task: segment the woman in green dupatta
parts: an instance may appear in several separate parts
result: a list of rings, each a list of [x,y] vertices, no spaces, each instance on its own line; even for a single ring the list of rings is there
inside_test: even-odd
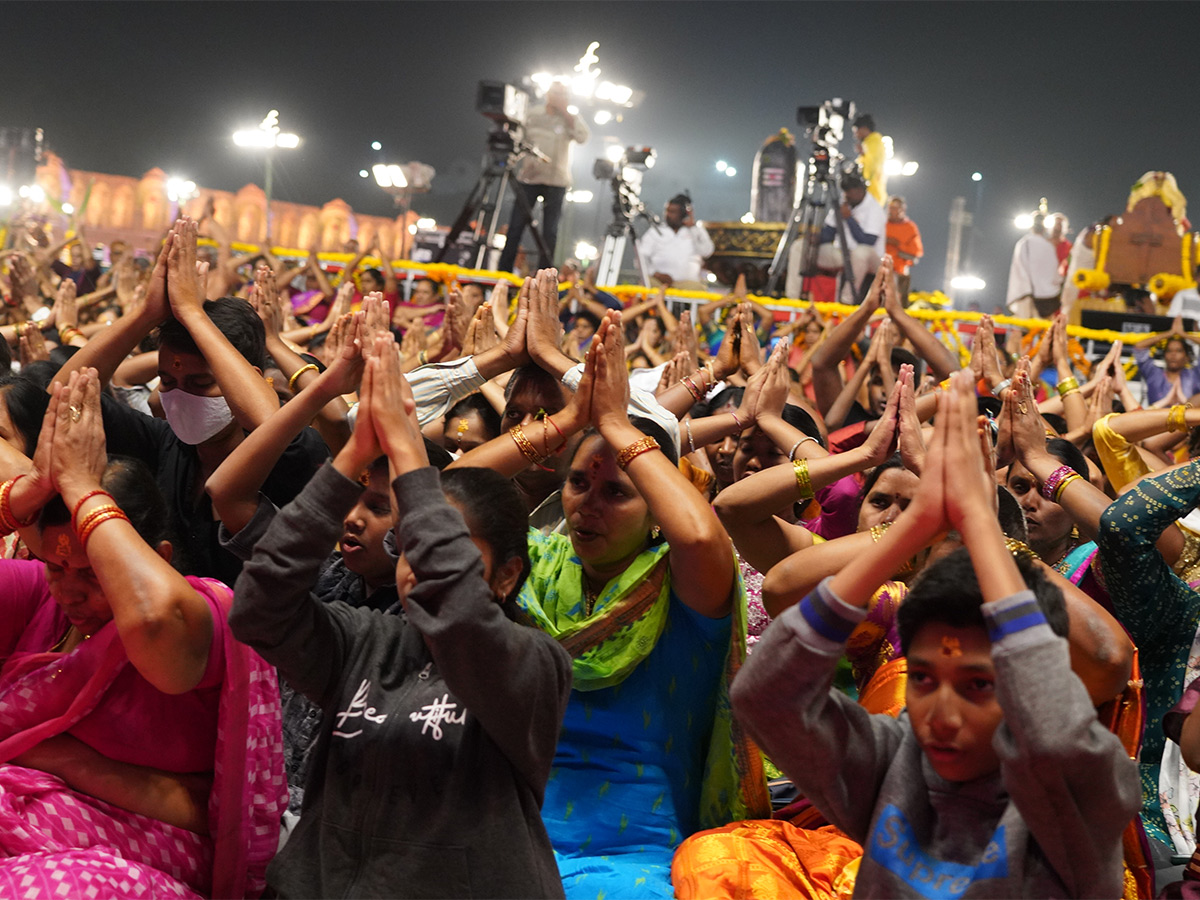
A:
[[[565,409],[476,449],[454,464],[491,467],[510,475],[566,446],[574,434],[592,425],[573,453],[561,498],[569,535],[530,535],[532,573],[518,601],[531,621],[559,639],[574,658],[574,687],[542,811],[569,898],[671,897],[670,864],[676,845],[694,831],[769,812],[760,757],[731,720],[727,687],[744,656],[745,598],[730,540],[703,496],[678,472],[675,446],[653,422],[628,418],[629,391],[619,311],[606,314],[589,350],[580,387]]]

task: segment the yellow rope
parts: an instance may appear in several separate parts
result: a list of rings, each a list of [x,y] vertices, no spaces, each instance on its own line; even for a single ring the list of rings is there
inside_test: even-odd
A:
[[[433,280],[449,284],[457,280],[507,281],[519,287],[524,280],[508,272],[468,269],[445,263],[421,263],[408,260],[398,260],[391,263],[394,270],[419,272]],[[835,302],[814,302],[749,294],[747,300],[773,309],[807,311],[814,308],[824,315],[844,316],[853,313],[859,307]],[[905,311],[913,318],[936,322],[963,322],[978,323],[983,314],[979,312],[910,308]],[[1130,339],[1129,334],[1108,329],[1093,329],[1068,325],[1068,334],[1078,339],[1106,342]],[[668,288],[665,293],[668,299],[713,301],[730,299],[730,294]],[[1003,315],[993,315],[994,322],[1001,325],[1013,325],[1030,332],[1042,331],[1050,325],[1046,319],[1029,319]],[[596,287],[621,299],[646,295],[647,289],[644,285],[613,285]],[[323,252],[317,255],[322,261],[346,264],[355,258],[355,254]],[[301,258],[308,256],[307,250],[275,248],[271,251],[277,256]],[[939,291],[911,296],[938,305],[948,302]],[[235,242],[230,245],[235,251],[246,253],[260,252],[260,246]],[[1101,233],[1101,246],[1097,261],[1099,269],[1107,252],[1108,228]],[[217,246],[210,238],[200,238],[201,245]],[[378,264],[380,260],[374,257],[365,257],[364,262]],[[876,315],[886,315],[881,309]]]

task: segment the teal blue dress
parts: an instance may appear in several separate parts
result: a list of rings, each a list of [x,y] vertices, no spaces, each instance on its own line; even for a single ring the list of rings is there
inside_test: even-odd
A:
[[[1102,516],[1098,546],[1102,573],[1116,614],[1138,648],[1147,710],[1140,762],[1143,790],[1143,821],[1148,834],[1170,845],[1159,800],[1159,774],[1165,739],[1162,723],[1164,715],[1182,696],[1189,653],[1200,622],[1200,594],[1175,575],[1154,544],[1165,529],[1200,503],[1200,463],[1193,464],[1142,479],[1108,507]]]
[[[700,791],[718,695],[730,639],[731,618],[711,619],[691,610],[671,592],[667,624],[653,649],[620,684],[592,691],[572,691],[542,810],[568,899],[579,900],[673,897],[670,870],[674,850],[683,839],[699,829]]]

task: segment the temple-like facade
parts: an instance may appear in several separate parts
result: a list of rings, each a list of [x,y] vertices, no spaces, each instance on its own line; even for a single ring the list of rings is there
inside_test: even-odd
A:
[[[81,212],[89,242],[106,244],[121,238],[136,248],[154,248],[175,217],[182,213],[198,217],[209,197],[213,199],[215,219],[239,242],[258,246],[266,235],[266,196],[261,188],[250,183],[235,193],[198,187],[198,195],[179,205],[168,197],[166,174],[160,168],[151,169],[139,178],[69,169],[56,154],[46,153],[44,163],[37,168],[37,182],[51,199],[68,203]],[[356,214],[346,202],[337,197],[319,207],[272,200],[272,243],[277,247],[307,249],[315,243],[321,252],[339,252],[351,238],[367,248],[377,237],[382,250],[394,259],[402,256],[402,233],[419,218],[416,212],[394,218]],[[411,235],[403,245],[403,249],[411,247]]]

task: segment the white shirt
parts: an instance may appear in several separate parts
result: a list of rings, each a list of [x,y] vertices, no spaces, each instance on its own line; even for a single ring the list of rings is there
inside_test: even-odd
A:
[[[714,245],[707,231],[700,222],[693,226],[683,226],[676,231],[664,223],[657,228],[651,227],[637,242],[648,274],[661,272],[671,277],[673,281],[700,281],[702,261],[713,253]]]
[[[1200,321],[1200,292],[1195,288],[1189,288],[1175,292],[1166,315],[1170,317],[1180,316]]]
[[[864,233],[875,236],[874,251],[878,257],[886,253],[886,232],[887,214],[877,200],[869,192],[860,203],[851,209],[851,217],[858,225]],[[828,227],[838,228],[838,209],[830,209],[823,224]],[[856,240],[853,232],[847,223],[846,231],[847,249],[852,252],[860,243]],[[835,246],[839,246],[835,239]]]
[[[582,118],[577,115],[565,116],[542,109],[529,115],[524,130],[524,138],[549,158],[549,162],[544,162],[531,155],[524,159],[517,179],[525,184],[569,187],[571,183],[570,166],[571,142],[586,142],[590,134]]]
[[[1012,307],[1015,302],[1027,297],[1046,299],[1057,297],[1060,293],[1063,279],[1059,272],[1059,263],[1055,246],[1047,237],[1032,232],[1023,236],[1015,246],[1009,275],[1006,305]]]

